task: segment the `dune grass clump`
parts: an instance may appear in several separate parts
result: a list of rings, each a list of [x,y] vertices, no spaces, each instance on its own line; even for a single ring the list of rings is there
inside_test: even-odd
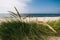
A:
[[[46,40],[46,34],[47,36],[49,32],[49,35],[52,31],[47,27],[42,25],[40,25],[35,22],[22,22],[18,20],[17,21],[11,20],[13,21],[2,22],[0,26],[0,39],[5,40]]]
[[[59,35],[60,33],[60,19],[53,21],[48,21],[47,23],[53,27],[57,32]]]

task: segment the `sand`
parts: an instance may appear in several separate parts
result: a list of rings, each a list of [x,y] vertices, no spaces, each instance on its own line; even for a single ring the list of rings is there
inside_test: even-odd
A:
[[[52,20],[56,20],[60,19],[60,17],[29,17],[31,18],[27,17],[26,19],[21,19],[24,21],[42,21],[46,22],[50,20],[51,21]],[[16,18],[0,18],[0,22],[5,21],[6,21],[6,19],[8,20],[13,19],[15,20],[19,18]],[[23,18],[23,17],[22,16],[22,18]]]

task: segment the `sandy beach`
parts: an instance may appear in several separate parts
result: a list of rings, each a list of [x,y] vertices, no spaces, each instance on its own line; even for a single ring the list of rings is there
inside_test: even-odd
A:
[[[23,19],[21,20],[26,21],[41,21],[48,22],[46,21],[56,20],[60,19],[60,17],[29,17],[31,18],[27,17],[25,17],[27,18],[23,20]],[[9,20],[11,19],[15,20],[20,18],[0,18],[0,22],[3,21]]]

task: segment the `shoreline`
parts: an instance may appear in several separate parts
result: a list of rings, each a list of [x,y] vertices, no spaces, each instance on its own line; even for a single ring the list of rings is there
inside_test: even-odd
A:
[[[47,21],[57,20],[60,19],[60,17],[31,17],[29,18],[29,17],[26,17],[26,19],[24,19],[24,21],[44,21],[44,22],[47,22]],[[0,21],[6,21],[6,19],[8,20],[12,19],[15,20],[20,18],[0,18]],[[23,18],[23,17],[22,17]],[[22,19],[23,20],[23,19]]]

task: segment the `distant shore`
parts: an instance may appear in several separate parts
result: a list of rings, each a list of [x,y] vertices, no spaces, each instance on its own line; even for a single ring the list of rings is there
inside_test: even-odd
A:
[[[48,22],[46,21],[56,20],[60,19],[60,17],[29,17],[31,18],[27,17],[27,18],[23,20],[25,21],[41,21]],[[0,18],[0,23],[2,21],[6,21],[6,19],[8,20],[13,19],[15,20],[19,18],[16,18]]]

